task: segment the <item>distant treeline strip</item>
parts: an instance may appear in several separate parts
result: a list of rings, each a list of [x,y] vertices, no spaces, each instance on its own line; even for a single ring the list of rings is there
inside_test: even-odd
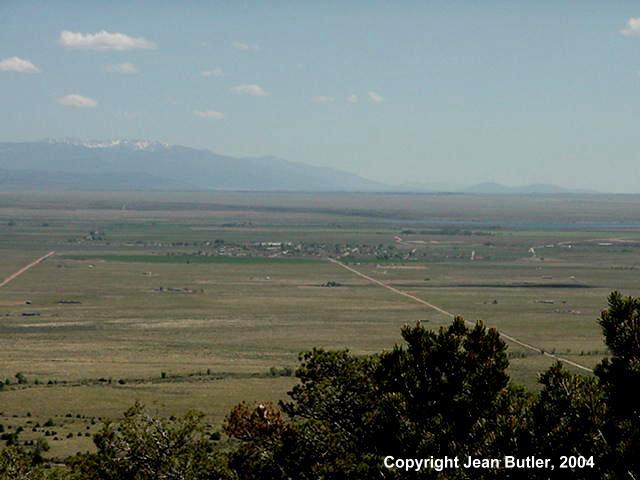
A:
[[[471,288],[478,289],[482,288],[499,289],[516,289],[521,288],[544,289],[590,289],[595,287],[591,285],[579,283],[540,283],[517,282],[513,283],[454,283],[436,284],[412,283],[414,284],[404,283],[400,285],[406,288],[423,288],[428,287],[429,289],[440,288]]]
[[[130,254],[70,254],[62,256],[63,258],[73,260],[98,260],[114,262],[135,263],[226,263],[249,264],[288,263],[312,263],[319,262],[319,259],[305,258],[274,257],[252,256],[228,256],[184,255],[180,254],[176,255]]]
[[[83,378],[70,380],[58,379],[41,380],[36,378],[31,380],[22,374],[22,381],[16,383],[0,382],[0,391],[10,388],[22,390],[32,388],[41,388],[94,386],[99,385],[106,386],[111,385],[116,386],[166,383],[211,382],[233,379],[244,379],[293,377],[295,368],[284,366],[282,367],[272,367],[268,370],[255,372],[241,372],[213,371],[209,369],[202,371],[179,373],[160,372],[160,376],[136,377],[117,377]]]

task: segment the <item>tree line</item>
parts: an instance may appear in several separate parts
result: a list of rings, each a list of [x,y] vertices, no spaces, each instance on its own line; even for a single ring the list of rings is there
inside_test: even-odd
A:
[[[296,375],[299,381],[280,404],[239,404],[225,417],[223,440],[206,436],[201,414],[191,412],[181,418],[160,418],[149,415],[142,405],[136,404],[116,423],[105,423],[94,438],[96,452],[75,455],[60,466],[48,466],[41,452],[16,444],[0,451],[0,479],[139,480],[200,480],[479,479],[640,479],[640,299],[613,292],[599,322],[610,355],[595,368],[594,376],[576,373],[557,363],[539,375],[540,391],[533,392],[515,384],[509,377],[507,347],[497,331],[480,322],[469,328],[460,317],[436,332],[418,324],[402,328],[403,343],[392,350],[364,357],[345,351],[313,350],[301,355]],[[570,464],[564,469],[458,469],[409,471],[385,466],[385,458],[471,457],[476,458],[499,458],[507,456],[540,458],[583,457],[591,460],[589,464]]]

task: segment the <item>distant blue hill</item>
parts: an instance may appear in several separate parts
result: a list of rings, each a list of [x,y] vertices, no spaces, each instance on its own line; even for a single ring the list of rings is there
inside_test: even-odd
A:
[[[85,142],[71,139],[13,143],[0,143],[0,190],[74,190],[78,191],[123,190],[244,190],[267,191],[374,191],[389,190],[388,186],[342,171],[292,162],[273,157],[237,158],[218,154],[211,151],[140,140],[117,140]]]
[[[405,184],[396,188],[396,191],[423,193],[479,194],[495,195],[498,194],[520,194],[524,195],[529,194],[595,194],[600,192],[584,189],[572,189],[561,187],[551,184],[535,184],[520,186],[509,186],[493,182],[485,182],[465,187],[461,184],[445,183],[419,183]]]
[[[373,181],[351,173],[329,168],[312,166],[272,157],[253,157],[239,158],[217,154],[212,151],[143,140],[127,140],[87,141],[67,139],[27,142],[0,142],[0,190],[81,191],[186,191],[219,190],[337,192],[459,193],[480,194],[535,194],[598,193],[586,190],[573,190],[547,184],[540,184],[514,187],[488,182],[465,188],[459,185],[435,184],[411,184],[395,186]]]
[[[595,191],[583,189],[569,189],[550,184],[534,184],[522,186],[506,186],[498,183],[490,182],[479,183],[463,190],[464,193],[487,194],[552,194],[575,193],[599,193]]]

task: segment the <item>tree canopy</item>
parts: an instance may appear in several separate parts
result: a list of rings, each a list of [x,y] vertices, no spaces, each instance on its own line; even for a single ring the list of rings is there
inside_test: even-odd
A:
[[[497,331],[479,322],[471,328],[460,318],[434,332],[420,323],[402,328],[403,343],[389,351],[363,356],[345,351],[313,350],[301,355],[296,375],[299,381],[280,405],[239,403],[229,414],[224,423],[225,439],[215,443],[203,433],[201,415],[192,412],[179,419],[154,418],[138,403],[126,412],[121,422],[105,424],[94,440],[97,452],[71,457],[63,474],[77,480],[155,479],[216,480],[355,479],[525,479],[640,479],[640,403],[634,394],[640,382],[640,300],[613,292],[599,320],[610,357],[598,365],[593,376],[572,372],[558,363],[539,375],[540,390],[534,393],[514,384],[508,374],[507,347]],[[408,458],[450,457],[499,458],[506,456],[560,459],[561,455],[591,457],[592,465],[550,469],[509,470],[492,467],[480,470],[428,468],[410,471],[385,466],[385,457]],[[40,478],[48,473],[37,466],[43,457],[18,445],[0,453],[0,478]]]

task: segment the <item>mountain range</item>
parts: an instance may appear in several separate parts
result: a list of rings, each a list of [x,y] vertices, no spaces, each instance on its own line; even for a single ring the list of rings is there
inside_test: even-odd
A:
[[[465,188],[445,188],[441,185],[416,185],[394,186],[367,179],[358,175],[334,169],[293,162],[274,157],[233,157],[219,154],[212,151],[143,140],[130,140],[84,141],[75,139],[49,140],[27,142],[0,142],[0,191],[25,190],[60,191],[126,191],[137,190],[154,191],[236,190],[243,191],[300,191],[319,192],[342,191],[365,192],[414,192],[513,193],[525,194],[540,193],[583,193],[545,184],[520,187],[509,187],[493,183],[485,183]]]
[[[490,194],[553,194],[576,193],[590,194],[597,193],[597,191],[585,189],[569,189],[550,184],[533,184],[521,186],[508,186],[493,182],[484,182],[469,187],[464,190],[467,193]]]

